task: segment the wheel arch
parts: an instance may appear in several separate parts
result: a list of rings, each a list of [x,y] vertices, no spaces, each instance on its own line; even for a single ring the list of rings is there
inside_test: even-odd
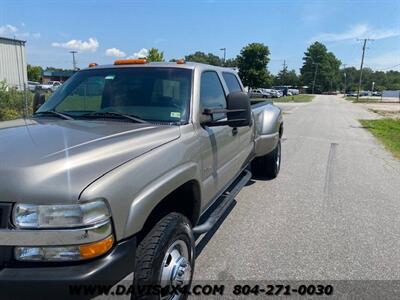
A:
[[[188,218],[192,226],[196,225],[200,216],[201,204],[200,183],[196,180],[193,179],[186,182],[164,197],[151,211],[138,235],[139,242],[155,225],[159,221],[170,213],[174,212],[179,213]]]
[[[131,205],[124,231],[124,238],[143,231],[143,229],[148,229],[160,216],[162,217],[170,212],[176,211],[185,215],[190,220],[192,224],[196,224],[200,215],[201,201],[201,187],[196,175],[198,170],[197,165],[192,164],[182,166],[166,174],[152,183],[141,193],[134,200]]]

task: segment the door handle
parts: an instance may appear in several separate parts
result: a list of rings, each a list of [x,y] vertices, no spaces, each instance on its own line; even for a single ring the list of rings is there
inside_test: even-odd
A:
[[[232,134],[233,136],[237,135],[238,131],[238,128],[236,127],[235,126],[232,130]]]

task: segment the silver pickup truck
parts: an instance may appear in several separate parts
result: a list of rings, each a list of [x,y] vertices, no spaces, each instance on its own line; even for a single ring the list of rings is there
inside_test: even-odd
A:
[[[164,287],[190,285],[195,265],[195,237],[210,230],[234,200],[235,196],[254,174],[260,178],[275,178],[280,170],[283,123],[281,110],[268,102],[251,103],[236,72],[231,69],[181,61],[170,63],[148,63],[144,60],[118,60],[113,65],[99,66],[95,64],[78,72],[63,85],[45,102],[39,94],[35,99],[35,113],[30,118],[0,123],[0,285],[2,294],[34,283],[47,288],[28,291],[41,294],[50,293],[52,284],[86,284],[105,281],[114,284],[132,275],[134,287],[149,283]],[[169,299],[160,293],[155,299]]]

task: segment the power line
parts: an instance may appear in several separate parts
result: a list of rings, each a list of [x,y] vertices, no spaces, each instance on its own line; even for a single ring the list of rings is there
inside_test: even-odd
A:
[[[363,42],[362,55],[360,69],[360,75],[358,89],[357,97],[357,101],[359,100],[360,88],[361,90],[362,76],[363,68],[365,52],[366,48],[367,41],[373,41],[373,39],[365,38],[363,39],[357,39],[360,41],[362,40]]]
[[[379,70],[377,71],[382,71],[394,68],[400,66],[400,64],[398,64],[385,68]]]

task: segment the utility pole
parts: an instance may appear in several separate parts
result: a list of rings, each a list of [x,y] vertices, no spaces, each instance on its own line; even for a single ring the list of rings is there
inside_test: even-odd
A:
[[[75,58],[75,54],[78,52],[73,50],[72,51],[68,51],[72,54],[73,62],[73,69],[74,71],[77,70],[76,62]]]
[[[282,82],[283,80],[283,85],[287,84],[286,83],[286,62],[284,59],[283,64],[283,73],[282,76],[283,74]]]
[[[358,39],[359,41],[363,41],[362,55],[360,69],[360,75],[358,89],[357,97],[357,101],[359,100],[360,88],[361,90],[362,76],[363,68],[365,52],[366,48],[367,41],[372,41],[372,39],[365,38],[363,39]]]
[[[314,61],[314,63],[316,66],[314,74],[314,76],[312,90],[312,94],[314,94],[314,91],[316,79],[318,68],[318,63],[315,63]]]
[[[347,64],[343,64],[344,76],[344,97],[346,97],[346,91],[347,79],[346,68]]]
[[[220,50],[224,52],[223,60],[223,64],[225,65],[226,57],[226,48],[221,48]]]

